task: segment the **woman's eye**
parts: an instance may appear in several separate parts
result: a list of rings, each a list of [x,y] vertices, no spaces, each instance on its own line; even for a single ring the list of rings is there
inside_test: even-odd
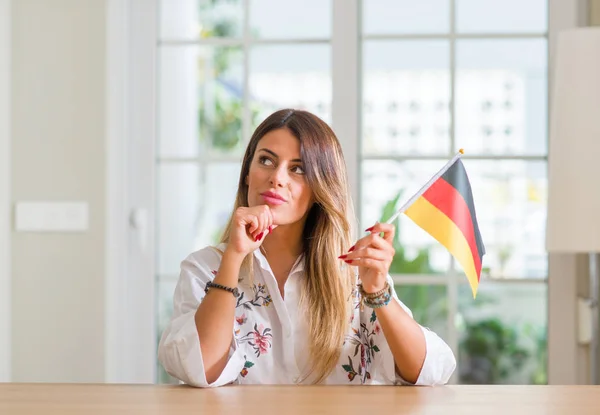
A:
[[[262,156],[260,157],[259,158],[259,163],[265,165],[265,166],[269,166],[273,165],[273,164],[272,160],[267,157],[263,156]]]
[[[302,167],[300,166],[294,166],[292,169],[293,172],[297,174],[303,174],[305,173]]]

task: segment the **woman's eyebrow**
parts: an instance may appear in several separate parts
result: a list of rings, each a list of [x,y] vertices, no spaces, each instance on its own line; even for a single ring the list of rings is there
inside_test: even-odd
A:
[[[266,148],[262,148],[258,150],[261,151],[266,152],[272,155],[273,157],[278,158],[280,157],[274,152]],[[293,159],[292,162],[297,162],[301,163],[303,161],[300,159]]]

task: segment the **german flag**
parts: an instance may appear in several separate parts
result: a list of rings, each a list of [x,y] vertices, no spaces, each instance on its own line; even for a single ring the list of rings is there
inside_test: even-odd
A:
[[[462,162],[459,157],[436,179],[434,178],[432,183],[404,212],[408,217],[448,249],[448,250],[461,265],[469,281],[474,298],[479,284],[482,265],[482,258],[485,252],[477,221],[472,192],[469,180]]]

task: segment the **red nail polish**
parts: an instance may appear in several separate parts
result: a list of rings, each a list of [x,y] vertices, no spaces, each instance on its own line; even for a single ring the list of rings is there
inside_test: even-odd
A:
[[[255,241],[259,241],[262,237],[264,232],[261,232],[255,239]]]
[[[338,257],[339,259],[343,259],[347,257],[347,255],[345,254],[343,255],[342,255]]]
[[[373,230],[374,226],[372,227],[371,227],[365,230],[365,232],[369,232]]]
[[[355,246],[352,246],[349,250],[348,252],[351,252],[355,250]]]
[[[270,234],[272,232],[273,228],[272,224],[271,226],[269,226],[268,230]]]
[[[346,263],[351,264],[353,261],[354,260],[345,260]]]

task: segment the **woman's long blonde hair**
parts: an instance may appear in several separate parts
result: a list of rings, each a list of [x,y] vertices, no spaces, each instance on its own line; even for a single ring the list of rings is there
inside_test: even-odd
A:
[[[234,211],[239,207],[248,207],[248,187],[246,180],[259,140],[269,132],[281,128],[287,128],[300,142],[302,160],[307,182],[313,193],[315,202],[307,216],[303,234],[303,248],[306,278],[300,301],[308,313],[310,368],[303,376],[303,380],[310,378],[315,384],[323,381],[332,371],[338,362],[343,342],[348,328],[352,304],[351,299],[356,280],[352,267],[342,266],[338,256],[347,251],[352,243],[352,227],[350,222],[354,217],[345,163],[340,143],[331,128],[317,116],[305,111],[286,109],[273,113],[260,124],[251,138],[243,159]],[[231,217],[220,242],[229,242],[232,218]],[[252,254],[243,263],[252,272]]]

